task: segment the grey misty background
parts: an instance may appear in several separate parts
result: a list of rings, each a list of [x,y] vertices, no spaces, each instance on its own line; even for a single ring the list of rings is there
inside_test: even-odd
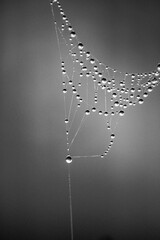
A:
[[[67,176],[67,167],[65,161],[66,150],[63,99],[61,82],[60,63],[55,32],[48,0],[16,1],[1,1],[0,6],[1,30],[1,48],[0,109],[0,134],[0,233],[1,239],[52,239],[65,240],[70,239],[69,210]],[[160,239],[160,119],[160,89],[158,86],[150,95],[143,105],[128,109],[126,116],[119,122],[116,141],[107,159],[102,161],[90,159],[74,162],[71,166],[73,205],[74,233],[75,239],[102,239]],[[158,1],[109,1],[61,0],[62,6],[81,40],[94,55],[103,62],[123,71],[134,72],[147,72],[155,69],[157,64],[160,60],[160,18]],[[97,130],[103,126],[97,126]]]

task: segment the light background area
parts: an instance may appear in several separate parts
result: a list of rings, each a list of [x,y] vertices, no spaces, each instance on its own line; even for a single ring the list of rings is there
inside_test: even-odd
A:
[[[66,150],[63,97],[61,82],[60,62],[53,21],[48,0],[9,1],[0,2],[1,34],[1,53],[0,104],[1,108],[0,121],[0,136],[1,140],[0,151],[0,213],[1,229],[0,234],[4,240],[13,239],[70,239],[68,188],[67,179],[67,167],[65,161]],[[119,121],[115,143],[106,159],[86,159],[75,161],[71,166],[74,232],[75,239],[88,239],[97,240],[104,236],[110,235],[114,239],[160,239],[160,113],[160,87],[158,86],[145,101],[143,105],[128,109],[126,115]],[[158,1],[120,1],[62,0],[61,3],[64,10],[82,42],[98,59],[107,65],[125,72],[148,72],[154,70],[160,59],[160,30],[159,26],[160,18]],[[97,125],[96,131],[101,131],[103,126]],[[98,144],[102,141],[98,139]]]

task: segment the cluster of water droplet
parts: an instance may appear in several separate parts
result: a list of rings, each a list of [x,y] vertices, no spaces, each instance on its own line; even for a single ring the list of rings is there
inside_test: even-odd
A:
[[[106,117],[106,130],[110,132],[110,131],[114,130],[110,124],[112,117],[123,117],[127,108],[130,106],[134,106],[138,103],[143,104],[144,100],[160,82],[160,62],[157,66],[156,71],[148,73],[123,73],[102,63],[90,53],[78,39],[77,35],[65,14],[60,4],[57,0],[50,1],[50,3],[53,8],[53,3],[57,3],[62,22],[58,28],[59,34],[63,39],[69,54],[61,61],[61,68],[63,80],[62,84],[63,86],[63,94],[73,94],[73,99],[77,100],[77,108],[80,108],[82,104],[85,104],[86,108],[84,112],[85,117],[91,116],[92,113],[98,113],[98,115]],[[113,144],[115,137],[115,133],[110,133],[110,141],[105,151],[102,155],[98,155],[102,158],[107,155]],[[101,108],[98,104],[100,94],[104,96],[104,101],[108,100],[110,103],[105,104],[105,108]],[[68,127],[67,127],[70,121],[70,116],[65,115],[67,142],[69,133]],[[72,75],[69,74],[67,68],[67,62],[69,58],[72,60]],[[81,90],[85,83],[86,85],[87,93],[86,97],[81,97]],[[68,154],[65,161],[68,163],[72,163],[72,157]],[[92,90],[93,94],[89,96],[91,85],[93,86]],[[65,37],[63,33],[64,29],[69,37]],[[89,97],[94,99],[89,102]],[[68,146],[68,153],[70,149]]]

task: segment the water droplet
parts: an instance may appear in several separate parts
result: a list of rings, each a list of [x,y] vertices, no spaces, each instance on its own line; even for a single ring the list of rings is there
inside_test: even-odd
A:
[[[83,44],[81,43],[78,44],[78,49],[81,50],[84,48]]]
[[[71,31],[73,30],[72,26],[68,26],[68,30]]]
[[[86,110],[85,113],[86,115],[90,115],[90,111],[88,110]]]
[[[69,133],[69,131],[66,131],[66,135],[70,134]]]
[[[158,63],[157,67],[157,71],[160,72],[160,63]]]
[[[62,19],[65,20],[67,19],[66,15],[63,15]]]
[[[146,93],[145,91],[143,94],[143,97],[147,97],[148,95],[147,91]]]
[[[96,112],[96,108],[94,106],[92,109],[92,112]]]
[[[114,139],[115,138],[115,134],[113,133],[110,135],[111,139]]]
[[[131,88],[130,90],[132,94],[133,93],[135,92],[135,88]]]
[[[119,111],[119,116],[124,116],[124,111],[122,110]]]
[[[95,61],[92,57],[90,60],[91,65],[92,64],[96,63],[95,62]]]
[[[66,93],[67,91],[67,89],[63,89],[63,93]]]
[[[76,37],[76,33],[73,31],[71,31],[70,35],[73,39],[74,38]]]
[[[69,85],[72,85],[73,83],[73,81],[71,80],[69,80]]]
[[[140,103],[138,104],[143,104],[144,100],[140,98],[138,102]]]
[[[152,92],[153,89],[152,86],[149,86],[147,90],[148,92]]]
[[[108,116],[108,112],[106,110],[104,113],[104,116]]]
[[[66,161],[67,163],[71,163],[72,161],[72,157],[69,155],[66,156]]]
[[[104,155],[102,153],[101,158],[104,158]]]
[[[66,117],[65,122],[66,123],[70,122],[69,121]]]
[[[80,99],[80,95],[78,93],[76,96],[76,99]]]
[[[117,101],[115,101],[114,104],[115,107],[118,107],[119,106],[119,102]]]
[[[86,52],[86,56],[87,58],[90,57],[90,52]]]
[[[79,65],[80,63],[80,66],[83,66],[84,62],[82,61],[80,61]]]
[[[102,84],[106,84],[107,82],[106,78],[102,78],[101,81]]]
[[[112,93],[113,98],[116,98],[117,97],[117,93],[113,92],[115,93]]]
[[[82,71],[87,71],[87,67],[83,66],[82,69]]]
[[[100,115],[104,114],[103,113],[100,109],[99,114]]]

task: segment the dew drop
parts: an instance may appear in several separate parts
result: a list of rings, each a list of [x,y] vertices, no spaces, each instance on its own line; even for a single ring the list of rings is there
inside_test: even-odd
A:
[[[138,104],[143,104],[144,100],[140,98],[138,102],[140,103]]]
[[[147,91],[146,93],[145,91],[143,94],[143,97],[147,97],[148,95]]]
[[[112,133],[110,137],[112,138],[110,139],[114,139],[115,138],[115,134]]]
[[[104,113],[104,116],[108,116],[108,112],[106,110]]]
[[[152,92],[153,89],[152,86],[149,86],[147,90],[148,92]]]
[[[65,122],[66,123],[70,122],[69,121],[66,117]]]
[[[90,111],[88,110],[86,110],[85,113],[86,115],[90,115]]]
[[[68,30],[71,31],[73,30],[72,26],[68,26]]]
[[[76,37],[76,33],[73,31],[71,31],[70,35],[73,39],[74,38]]]
[[[157,67],[157,71],[160,72],[160,63],[158,63]]]
[[[72,157],[69,155],[66,156],[66,161],[67,163],[71,163],[72,161]]]
[[[81,50],[83,50],[84,47],[82,43],[79,43],[78,45],[78,49]]]
[[[91,65],[92,64],[96,63],[95,62],[95,61],[92,57],[90,60]]]
[[[124,111],[122,110],[119,111],[119,116],[124,116]]]
[[[72,85],[73,83],[73,81],[71,80],[69,80],[69,85]]]
[[[86,52],[86,56],[87,58],[90,57],[90,52]]]
[[[96,108],[94,106],[92,109],[92,112],[96,112]]]
[[[67,89],[63,89],[63,93],[66,93],[67,91]]]
[[[107,82],[106,78],[102,78],[101,81],[102,84],[106,84]]]
[[[117,101],[115,101],[114,104],[115,107],[118,107],[119,106],[119,102]]]
[[[117,93],[113,92],[115,93],[112,93],[113,98],[116,98],[117,97]]]

